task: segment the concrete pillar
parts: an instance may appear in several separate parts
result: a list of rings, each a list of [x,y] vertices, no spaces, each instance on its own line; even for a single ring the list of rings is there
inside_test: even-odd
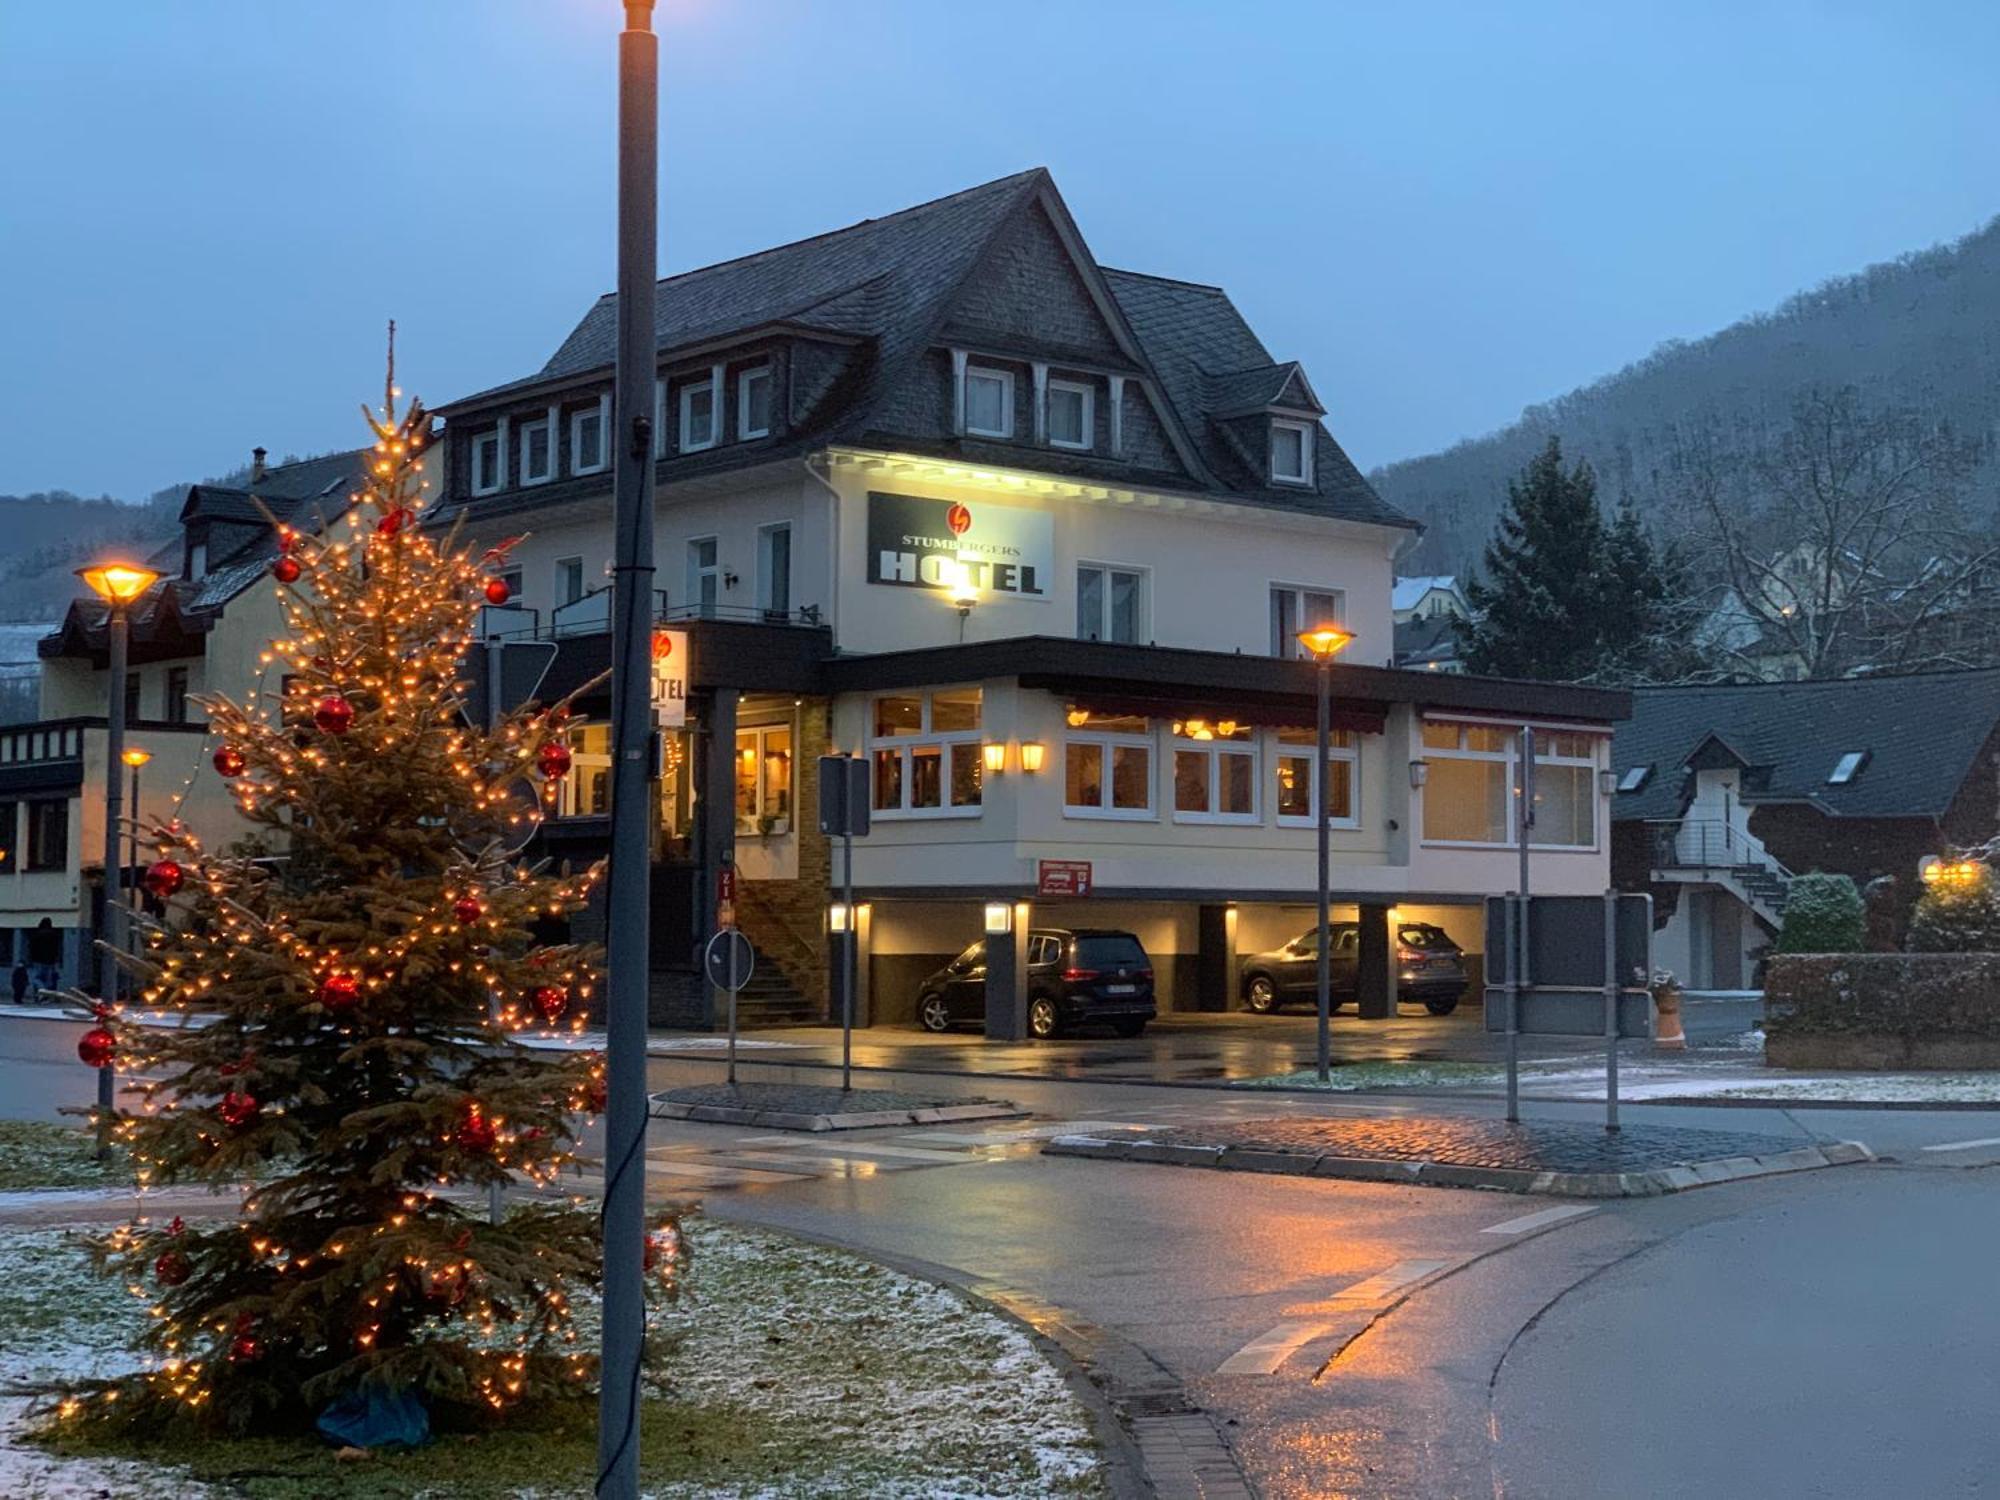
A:
[[[1357,959],[1357,1014],[1364,1019],[1389,1019],[1396,1016],[1396,969],[1388,919],[1389,905],[1363,903],[1358,908],[1359,933]]]
[[[1238,990],[1236,956],[1237,908],[1232,904],[1204,904],[1197,909],[1196,1009],[1207,1012],[1226,1012],[1234,1006]]]
[[[1028,937],[1031,918],[1031,905],[1026,901],[988,903],[984,909],[986,934],[985,1035],[994,1040],[1019,1041],[1027,1038]],[[1003,920],[1011,930],[997,934],[991,929]]]
[[[872,959],[872,905],[857,901],[855,911],[848,917],[849,931],[833,931],[830,922],[827,937],[828,991],[829,997],[828,1024],[839,1026],[847,980],[846,947],[850,942],[856,946],[854,971],[856,989],[852,1024],[857,1028],[872,1025],[870,968]]]

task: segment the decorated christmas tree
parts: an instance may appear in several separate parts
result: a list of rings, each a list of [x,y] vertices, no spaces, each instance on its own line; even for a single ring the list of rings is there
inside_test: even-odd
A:
[[[176,823],[145,830],[158,852],[143,881],[166,908],[126,963],[140,977],[139,1010],[185,1012],[187,1025],[109,1023],[121,1066],[148,1081],[114,1129],[139,1173],[142,1214],[100,1247],[106,1264],[153,1305],[151,1369],[75,1392],[63,1417],[119,1423],[193,1417],[234,1431],[389,1418],[464,1425],[516,1406],[593,1392],[596,1359],[572,1326],[573,1300],[600,1283],[597,1215],[557,1191],[534,1193],[494,1224],[482,1189],[494,1184],[557,1186],[588,1116],[604,1108],[602,1058],[574,1047],[527,1046],[521,1032],[581,1029],[596,979],[590,950],[536,944],[533,931],[584,906],[598,871],[550,876],[519,854],[568,764],[566,704],[527,707],[488,729],[468,723],[463,672],[481,605],[505,601],[504,549],[479,557],[423,522],[428,416],[417,402],[398,418],[393,385],[375,414],[367,485],[324,535],[281,527],[274,565],[287,633],[271,645],[258,702],[207,699],[214,765],[267,853],[216,853]],[[161,1223],[143,1213],[143,1189],[194,1183],[241,1191],[240,1212],[224,1219]],[[670,1223],[656,1237],[657,1289],[672,1292],[681,1243]]]

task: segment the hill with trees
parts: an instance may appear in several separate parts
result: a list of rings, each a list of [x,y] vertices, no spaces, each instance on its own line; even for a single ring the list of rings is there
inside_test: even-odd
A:
[[[1629,504],[1656,528],[1678,526],[1699,499],[1689,495],[1687,454],[1698,450],[1709,464],[1719,455],[1744,486],[1743,501],[1761,510],[1756,471],[1769,468],[1793,434],[1800,405],[1821,393],[1852,390],[1864,414],[1899,414],[1954,436],[1972,455],[1959,492],[1971,517],[1989,520],[2000,487],[2000,218],[1962,239],[1839,278],[1703,339],[1669,342],[1624,370],[1528,410],[1512,426],[1434,454],[1385,466],[1370,476],[1381,494],[1429,526],[1428,535],[1400,567],[1414,573],[1465,572],[1476,563],[1506,503],[1508,484],[1557,436],[1566,455],[1589,462],[1608,508]]]

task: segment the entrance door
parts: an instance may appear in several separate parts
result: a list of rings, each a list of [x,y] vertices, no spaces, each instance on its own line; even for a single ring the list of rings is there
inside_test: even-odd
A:
[[[1729,893],[1717,891],[1707,894],[1710,985],[1714,988],[1725,990],[1741,989],[1744,985],[1743,956],[1743,908]]]

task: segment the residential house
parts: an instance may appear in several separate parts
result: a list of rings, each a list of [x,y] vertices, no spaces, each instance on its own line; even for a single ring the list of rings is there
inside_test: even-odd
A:
[[[1459,647],[1457,622],[1470,617],[1470,606],[1456,578],[1452,575],[1397,577],[1392,592],[1394,665],[1409,669],[1457,673],[1465,670]]]
[[[908,1020],[920,977],[977,938],[987,903],[1014,903],[1024,923],[1126,926],[1155,957],[1163,1003],[1183,1009],[1234,1005],[1233,956],[1297,936],[1312,922],[1316,807],[1332,828],[1335,902],[1363,922],[1369,1009],[1388,1004],[1388,911],[1431,914],[1478,951],[1480,898],[1512,880],[1509,780],[1518,725],[1543,729],[1542,879],[1549,890],[1601,891],[1610,871],[1598,781],[1624,693],[1394,670],[1393,558],[1415,529],[1354,469],[1301,365],[1274,357],[1221,288],[1098,264],[1047,172],[1034,170],[820,236],[662,280],[656,294],[658,376],[649,411],[658,475],[656,612],[687,686],[686,721],[667,731],[655,818],[655,1018],[701,1024],[715,1015],[692,959],[731,886],[736,917],[798,997],[789,1014],[825,1014],[830,849],[816,830],[814,760],[830,750],[868,757],[875,825],[853,854],[868,1019]],[[510,555],[515,604],[488,614],[494,635],[556,640],[544,696],[583,685],[609,661],[604,588],[612,548],[609,452],[631,438],[611,411],[616,299],[599,298],[539,372],[441,406],[444,511],[483,542],[528,533]],[[583,700],[574,768],[538,846],[553,858],[584,861],[606,847],[609,743],[604,692]],[[1332,675],[1335,752],[1323,789],[1312,775],[1315,672],[1295,634],[1331,618],[1356,637]]]
[[[1922,857],[1989,840],[2000,832],[2000,669],[1799,682],[1635,689],[1631,717],[1614,736],[1613,873],[1619,889],[1649,889],[1655,898],[1656,960],[1696,988],[1736,989],[1754,983],[1756,961],[1778,932],[1787,885],[1795,871],[1848,873],[1859,884],[1894,875],[1913,896]]]

